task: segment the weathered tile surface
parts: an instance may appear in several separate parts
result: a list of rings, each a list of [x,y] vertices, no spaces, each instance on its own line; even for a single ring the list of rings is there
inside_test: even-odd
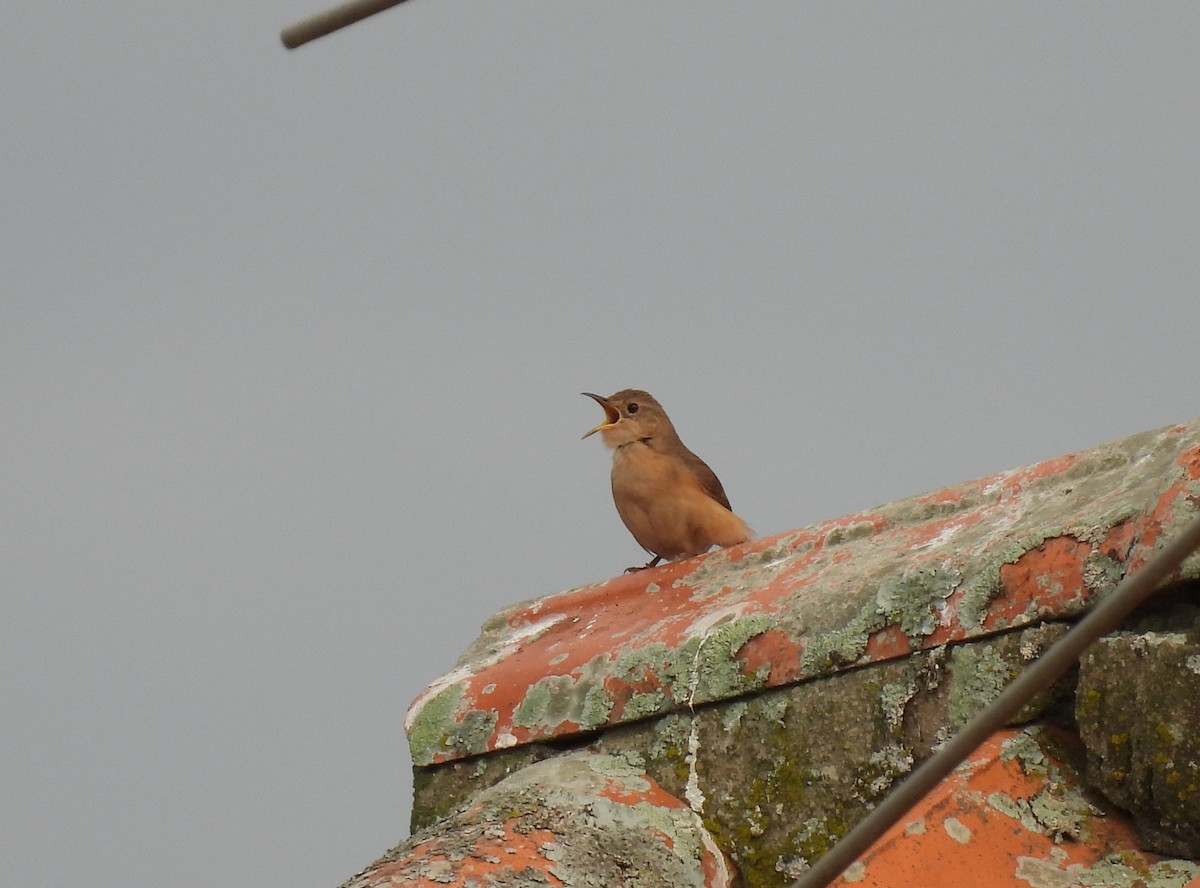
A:
[[[1137,615],[1128,628],[1100,640],[1082,658],[1076,703],[1079,731],[1088,750],[1088,779],[1107,797],[1132,813],[1144,846],[1173,855],[1200,858],[1200,583],[1180,588],[1171,605]]]
[[[514,606],[494,617],[454,670],[432,685],[410,708],[407,725],[414,764],[422,766],[599,729],[722,700],[1037,622],[1076,616],[1150,556],[1165,536],[1195,515],[1200,497],[1200,420],[1150,432],[737,547]],[[1184,576],[1200,576],[1200,558],[1185,564]]]
[[[959,888],[978,885],[993,888],[1085,888],[1092,885],[1113,888],[1181,888],[1200,885],[1200,865],[1190,860],[1166,859],[1139,851],[1132,826],[1119,812],[1095,805],[1073,760],[1075,738],[1068,733],[1036,729],[1000,732],[982,745],[957,771],[936,787],[841,876],[830,888]]]
[[[470,806],[440,822],[435,830],[416,834],[345,883],[342,888],[382,888],[399,885],[422,888],[441,886],[565,886],[569,888],[659,888],[729,888],[734,872],[695,813],[623,758],[580,751],[529,765],[477,795]]]

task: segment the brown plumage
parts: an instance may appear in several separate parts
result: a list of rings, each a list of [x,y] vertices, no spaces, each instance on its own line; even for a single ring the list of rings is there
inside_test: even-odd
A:
[[[662,559],[671,560],[703,553],[715,545],[723,547],[749,540],[752,533],[743,520],[733,513],[721,483],[711,468],[683,444],[662,406],[646,391],[627,389],[606,398],[590,393],[583,393],[597,401],[605,411],[605,421],[585,434],[584,438],[599,431],[606,445],[614,450],[611,479],[614,501],[621,519],[639,544],[655,557],[643,567],[652,567]]]

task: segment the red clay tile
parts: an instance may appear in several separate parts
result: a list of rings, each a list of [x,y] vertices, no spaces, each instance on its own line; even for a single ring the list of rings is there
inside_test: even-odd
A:
[[[1196,513],[1200,499],[1200,420],[1151,432],[805,528],[514,606],[493,618],[453,672],[436,682],[412,704],[406,721],[414,763],[423,766],[552,737],[561,737],[784,684],[1044,620],[1076,616],[1146,559],[1171,531]],[[1184,569],[1188,577],[1200,574],[1195,558]]]
[[[416,835],[344,884],[342,888],[389,888],[396,885],[424,888],[453,886],[547,885],[551,886],[622,885],[632,875],[636,883],[727,888],[733,882],[732,868],[692,810],[622,758],[578,751],[530,765],[480,793],[468,808],[438,823],[436,830]]]
[[[1086,886],[1200,886],[1200,865],[1190,861],[1172,860],[1141,852],[1132,824],[1118,812],[1095,807],[1096,796],[1085,794],[1079,774],[1052,751],[1058,746],[1071,743],[1071,736],[1045,730],[1002,731],[980,747],[958,770],[935,788],[843,875],[831,883],[831,888],[963,888],[967,886],[1038,888],[1082,888]]]

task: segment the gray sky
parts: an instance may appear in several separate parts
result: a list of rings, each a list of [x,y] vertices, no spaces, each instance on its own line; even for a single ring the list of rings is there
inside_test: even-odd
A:
[[[611,576],[644,557],[614,514],[601,442],[578,439],[601,415],[579,392],[646,387],[666,405],[686,441],[717,470],[737,511],[764,535],[1195,416],[1200,278],[1200,4],[554,2],[417,0],[290,54],[277,43],[280,27],[324,7],[324,2],[110,3],[12,5],[0,37],[0,199],[0,565],[0,884],[39,884],[65,872],[97,886],[334,885],[407,834],[410,784],[403,711],[501,605]]]

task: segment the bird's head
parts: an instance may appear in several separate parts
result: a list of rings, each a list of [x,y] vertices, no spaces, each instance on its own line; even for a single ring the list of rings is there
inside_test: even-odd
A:
[[[674,431],[670,421],[662,407],[649,393],[641,390],[626,389],[607,397],[585,392],[584,395],[595,400],[605,410],[605,421],[585,433],[584,438],[600,431],[605,444],[611,448]]]

